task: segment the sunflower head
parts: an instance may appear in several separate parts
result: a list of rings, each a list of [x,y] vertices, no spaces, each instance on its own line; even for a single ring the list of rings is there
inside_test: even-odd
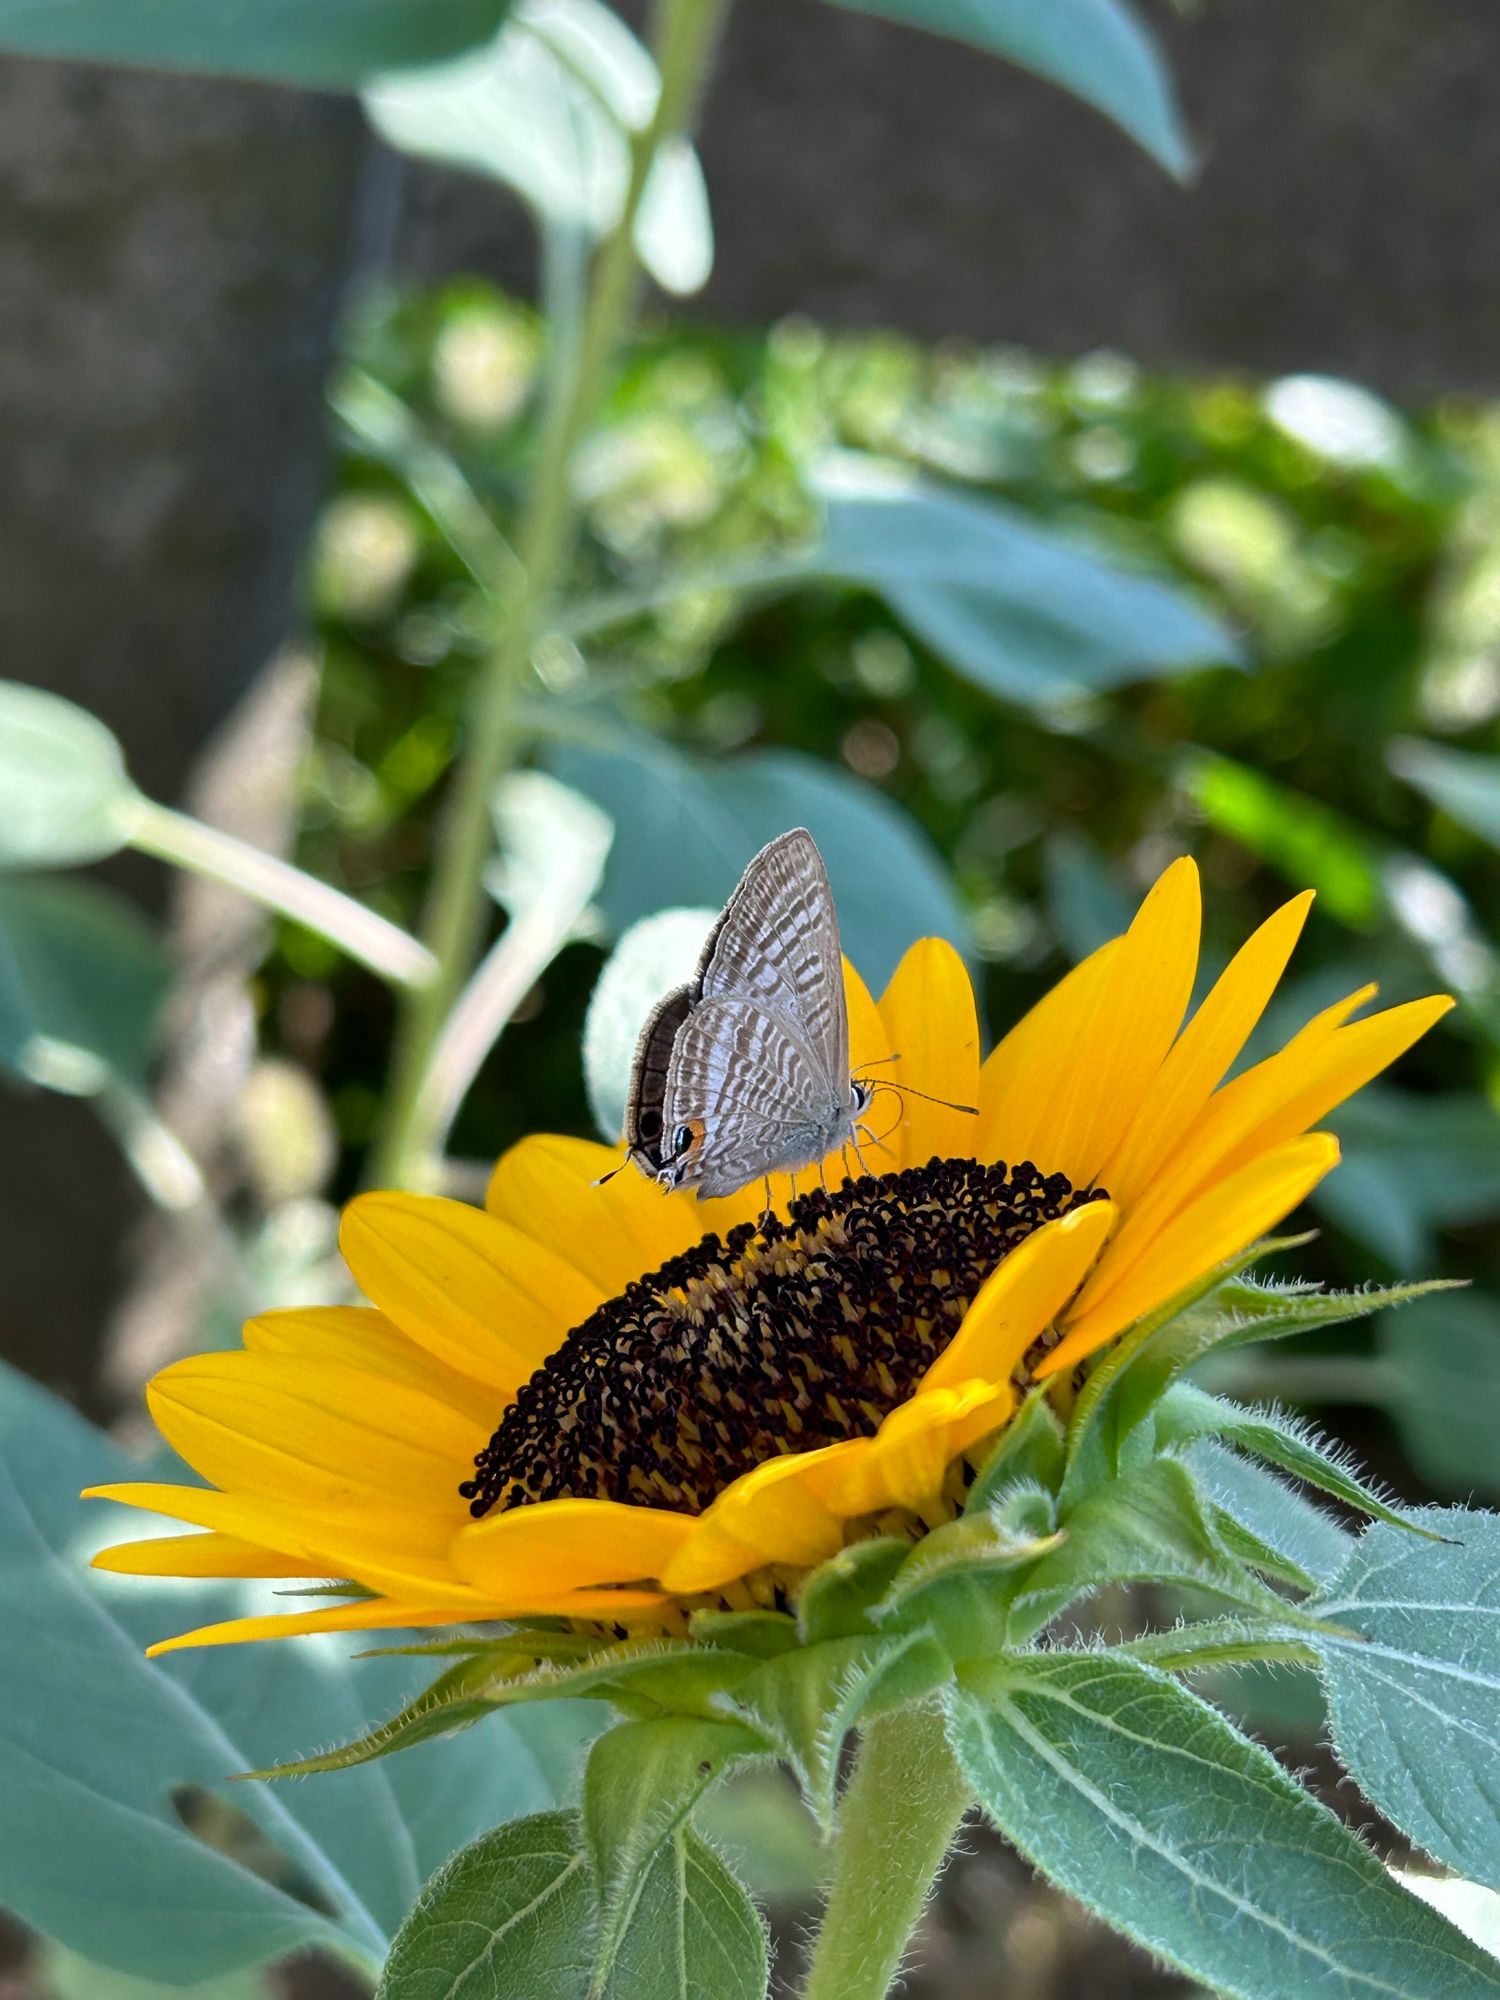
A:
[[[349,1583],[349,1602],[235,1620],[162,1641],[162,1648],[346,1629],[525,1626],[473,1638],[488,1686],[577,1670],[579,1658],[625,1649],[599,1681],[611,1694],[686,1643],[738,1661],[799,1644],[836,1603],[844,1640],[906,1628],[899,1606],[930,1598],[934,1576],[1048,1560],[1068,1475],[1059,1417],[1096,1408],[1109,1365],[1236,1265],[1338,1162],[1337,1142],[1314,1128],[1334,1106],[1401,1054],[1450,1003],[1438,997],[1355,1019],[1370,992],[1354,993],[1255,1066],[1230,1074],[1284,971],[1311,899],[1295,898],[1249,938],[1190,1017],[1201,921],[1196,870],[1180,860],[1158,880],[1128,931],[1078,966],[982,1059],[974,996],[960,958],[940,940],[914,945],[877,1003],[847,968],[853,1067],[919,1090],[855,1175],[837,1154],[804,1180],[704,1203],[626,1173],[596,1187],[621,1150],[545,1135],[525,1140],[498,1162],[483,1210],[436,1197],[372,1193],[347,1210],[341,1244],[367,1305],[271,1313],[248,1323],[242,1349],[173,1363],[150,1386],[157,1425],[207,1483],[96,1489],[197,1531],[117,1544],[96,1560],[118,1571]],[[908,1660],[913,1686],[934,1666]]]

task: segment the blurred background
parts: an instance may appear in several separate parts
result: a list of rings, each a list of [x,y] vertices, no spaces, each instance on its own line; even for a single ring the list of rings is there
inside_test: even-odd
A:
[[[1155,14],[1200,166],[1182,187],[1108,123],[1037,79],[847,8],[760,0],[734,14],[702,122],[700,152],[713,210],[712,275],[691,297],[656,291],[579,464],[586,527],[567,621],[537,655],[532,761],[607,813],[614,839],[599,891],[483,1066],[452,1134],[456,1192],[523,1131],[594,1129],[578,1050],[590,991],[620,930],[658,907],[718,901],[758,841],[806,816],[829,851],[851,954],[879,982],[911,936],[942,929],[971,954],[993,1036],[1124,919],[1165,860],[1192,851],[1205,874],[1208,972],[1288,893],[1315,886],[1316,912],[1267,1032],[1278,1036],[1367,978],[1391,1001],[1443,987],[1462,1004],[1399,1070],[1339,1116],[1347,1163],[1319,1195],[1308,1273],[1342,1284],[1420,1274],[1472,1279],[1465,1295],[1243,1362],[1226,1386],[1304,1406],[1409,1500],[1500,1498],[1500,272],[1492,247],[1500,142],[1486,84],[1500,62],[1500,17],[1478,0],[1229,1]],[[248,82],[0,60],[0,665],[101,715],[144,789],[299,864],[408,928],[418,919],[436,811],[532,454],[555,256],[539,271],[525,159],[504,188],[384,145],[345,99]],[[171,1354],[229,1337],[247,1308],[332,1296],[336,1205],[356,1188],[380,1107],[393,1017],[389,990],[306,929],[265,919],[229,893],[124,855],[81,878],[0,881],[0,1354],[93,1416],[140,1435],[140,1383]],[[910,1990],[926,1999],[1098,2000],[1186,1992],[977,1833],[930,1919]],[[772,1906],[788,1977],[817,1859],[793,1803],[760,1781],[715,1808]],[[1319,1716],[1245,1676],[1218,1691],[1300,1767],[1318,1762]],[[37,1036],[101,1056],[151,1111],[145,1125],[27,1058]],[[0,1991],[68,2000],[117,1988],[15,1936]],[[82,892],[116,969],[85,1011],[57,1012]],[[310,1964],[242,1989],[335,1993],[341,1974]],[[899,479],[900,513],[871,526],[880,478]]]

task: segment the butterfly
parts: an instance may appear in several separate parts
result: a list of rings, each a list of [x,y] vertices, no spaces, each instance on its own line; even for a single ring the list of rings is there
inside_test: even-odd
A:
[[[847,1143],[859,1148],[860,1125],[875,1088],[850,1074],[848,1017],[838,922],[826,868],[810,833],[796,828],[769,843],[753,858],[706,941],[693,979],[667,993],[653,1009],[640,1033],[631,1078],[624,1134],[628,1159],[667,1188],[693,1187],[702,1199],[732,1194],[756,1179],[809,1166]]]

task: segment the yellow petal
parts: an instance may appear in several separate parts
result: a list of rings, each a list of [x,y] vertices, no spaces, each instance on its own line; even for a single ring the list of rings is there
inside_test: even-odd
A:
[[[685,1595],[713,1589],[773,1562],[809,1567],[836,1551],[843,1543],[843,1518],[816,1496],[811,1485],[839,1459],[858,1454],[864,1440],[849,1440],[814,1451],[767,1460],[729,1485],[693,1524],[693,1532],[660,1572],[664,1588]]]
[[[368,1588],[415,1600],[480,1598],[460,1582],[449,1558],[453,1536],[462,1514],[446,1522],[438,1516],[370,1506],[351,1511],[151,1482],[125,1482],[88,1489],[83,1497],[106,1499],[283,1552],[308,1562],[307,1574],[347,1576]]]
[[[927,937],[908,949],[880,1000],[879,1011],[895,1060],[870,1071],[866,1080],[877,1085],[882,1078],[924,1095],[885,1100],[889,1118],[899,1109],[906,1165],[924,1165],[932,1158],[972,1157],[976,1136],[976,1115],[948,1108],[954,1104],[978,1107],[979,1033],[972,982],[960,956],[946,940]],[[947,1104],[928,1103],[934,1097],[948,1100]]]
[[[195,1533],[137,1539],[105,1547],[92,1558],[91,1566],[102,1571],[133,1575],[175,1577],[270,1578],[281,1579],[312,1576],[335,1577],[338,1571],[311,1569],[307,1559],[269,1550],[229,1535],[206,1531]]]
[[[1087,1283],[1077,1306],[1081,1313],[1103,1303],[1180,1209],[1263,1152],[1302,1132],[1393,1062],[1453,1004],[1443,995],[1398,1007],[1326,1033],[1304,1033],[1285,1049],[1228,1083],[1216,1094],[1124,1221]]]
[[[1331,1135],[1314,1133],[1285,1142],[1251,1161],[1182,1210],[1154,1241],[1129,1274],[1097,1307],[1081,1312],[1068,1322],[1065,1338],[1037,1369],[1038,1377],[1048,1377],[1075,1364],[1134,1322],[1257,1240],[1295,1208],[1339,1160],[1338,1143]]]
[[[376,1192],[358,1197],[345,1212],[339,1243],[356,1280],[369,1298],[413,1339],[461,1373],[473,1375],[508,1400],[572,1329],[590,1316],[608,1293],[561,1255],[506,1222],[460,1202],[431,1196]]]
[[[1281,907],[1241,947],[1167,1055],[1135,1121],[1101,1171],[1100,1182],[1122,1206],[1132,1204],[1183,1137],[1233,1063],[1273,995],[1303,927],[1314,894],[1309,890]]]
[[[1065,1082],[1066,1064],[1080,1044],[1095,1014],[1123,940],[1117,938],[1101,947],[1064,976],[1002,1039],[981,1067],[976,1157],[988,1163],[1002,1158],[1012,1165],[1033,1155],[1029,1148],[1045,1145],[1047,1108]]]
[[[455,1567],[465,1580],[496,1599],[515,1600],[538,1595],[555,1596],[562,1590],[655,1578],[690,1536],[697,1522],[691,1515],[604,1500],[563,1498],[511,1508],[462,1529],[453,1550]]]
[[[1101,1200],[1083,1205],[1042,1226],[1011,1252],[985,1281],[970,1306],[952,1342],[928,1370],[920,1386],[923,1393],[978,1377],[993,1383],[1009,1383],[1016,1364],[1078,1290],[1118,1218],[1115,1204]]]
[[[459,1514],[457,1489],[491,1432],[420,1391],[356,1370],[262,1351],[204,1353],[170,1365],[152,1380],[146,1398],[161,1434],[198,1473],[226,1491],[340,1506],[365,1504]]]
[[[856,1441],[861,1448],[832,1464],[815,1469],[812,1483],[820,1500],[836,1514],[849,1520],[895,1507],[920,1512],[940,1495],[947,1469],[973,1442],[1002,1426],[1015,1404],[1009,1384],[975,1380],[935,1389],[923,1388],[887,1416],[874,1438]]]
[[[1021,1024],[1032,1069],[1027,1075],[1017,1069],[1018,1048],[996,1070],[1011,1072],[1005,1090],[996,1094],[993,1133],[985,1136],[1000,1158],[1035,1161],[1046,1172],[1062,1172],[1077,1186],[1089,1186],[1136,1116],[1182,1023],[1195,977],[1201,920],[1201,896],[1195,863],[1185,856],[1166,869],[1146,897],[1131,926],[1096,974],[1075,984],[1069,1001],[1041,1033],[1028,1024],[1049,1005],[1046,1000]],[[1008,1037],[990,1060],[994,1064],[1014,1037]],[[1070,989],[1066,979],[1050,999]]]
[[[335,1306],[285,1309],[259,1314],[245,1323],[242,1339],[247,1350],[348,1366],[423,1393],[445,1403],[489,1432],[497,1422],[501,1407],[495,1390],[472,1377],[460,1374],[410,1338],[388,1317],[368,1307]]]
[[[627,1285],[688,1248],[704,1233],[693,1203],[685,1197],[670,1195],[629,1165],[601,1187],[593,1183],[622,1163],[622,1148],[543,1133],[526,1138],[505,1153],[494,1168],[485,1200],[489,1213],[531,1237],[584,1272],[606,1299],[623,1291]]]
[[[472,1604],[425,1605],[376,1599],[304,1612],[243,1617],[205,1626],[156,1643],[146,1650],[151,1658],[185,1648],[214,1646],[319,1633],[466,1625],[511,1616],[509,1612],[486,1606],[476,1610]],[[627,1623],[658,1615],[670,1601],[660,1593],[633,1592],[580,1592],[537,1607],[531,1615],[571,1617]]]

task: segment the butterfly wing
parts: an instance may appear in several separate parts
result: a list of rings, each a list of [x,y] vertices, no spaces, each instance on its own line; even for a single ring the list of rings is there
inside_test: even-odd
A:
[[[819,1059],[779,1016],[742,997],[707,998],[690,1012],[678,1031],[673,1046],[663,1108],[665,1164],[672,1167],[677,1184],[695,1186],[703,1198],[731,1194],[764,1175],[797,1168],[822,1158],[841,1138],[842,1103],[819,1072]],[[674,1164],[674,1139],[680,1129],[690,1136]]]
[[[695,998],[748,997],[767,1013],[779,1017],[794,1039],[802,1043],[827,1084],[842,1094],[849,1078],[848,1021],[837,914],[825,866],[814,840],[805,829],[794,829],[768,844],[751,861],[704,948],[697,974]]]
[[[671,990],[652,1008],[638,1038],[630,1080],[623,1137],[629,1153],[651,1173],[662,1166],[663,1106],[672,1051],[676,1036],[692,1005],[692,988],[685,983]]]

